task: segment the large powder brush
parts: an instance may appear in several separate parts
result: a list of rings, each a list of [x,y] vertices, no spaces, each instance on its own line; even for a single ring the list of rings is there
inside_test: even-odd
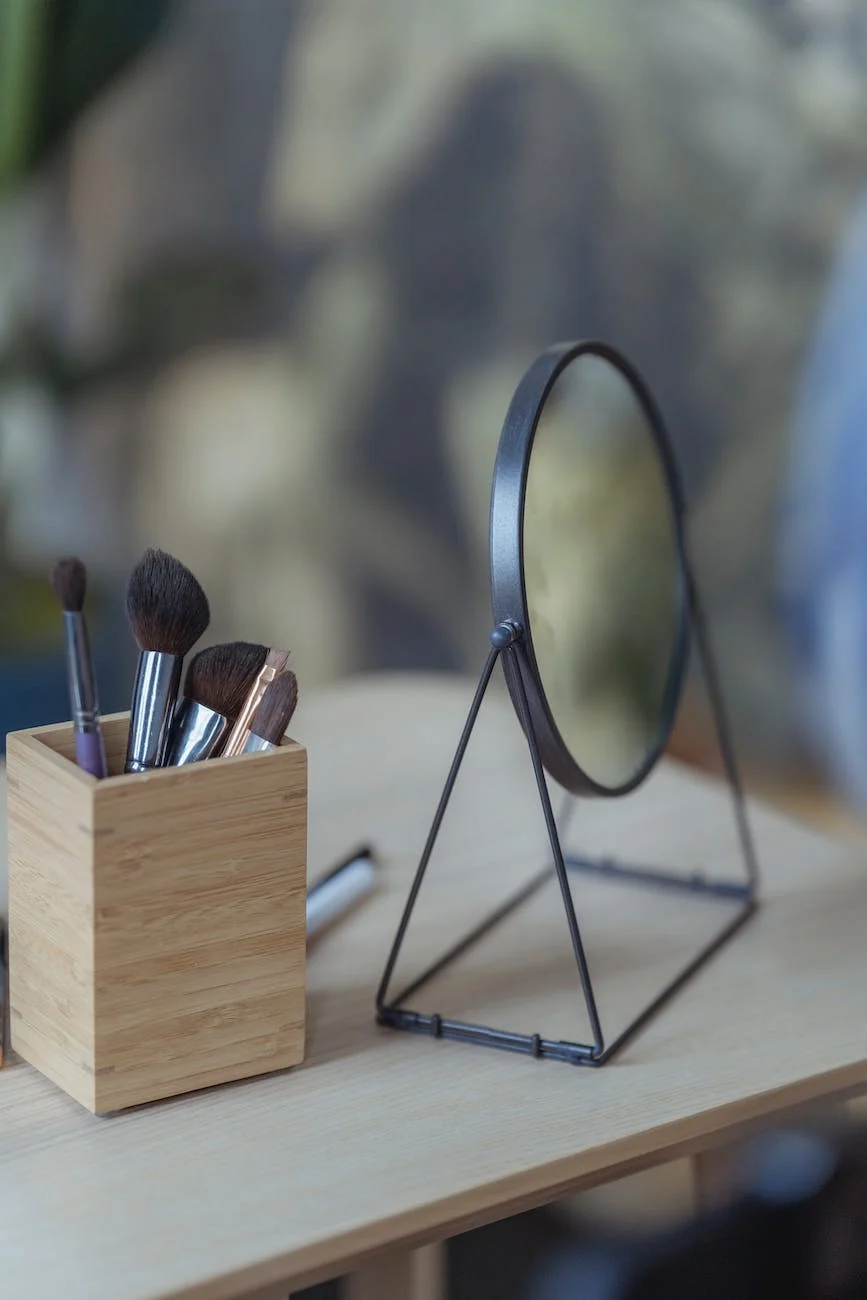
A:
[[[210,618],[208,599],[196,578],[180,561],[158,549],[149,549],[135,567],[130,577],[127,596],[127,616],[140,651],[133,693],[125,772],[143,772],[163,765],[180,683],[183,659],[207,628]]]

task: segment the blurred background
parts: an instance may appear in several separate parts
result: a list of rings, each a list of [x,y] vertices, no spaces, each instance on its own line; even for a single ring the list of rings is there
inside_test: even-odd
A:
[[[858,217],[867,173],[867,13],[857,0],[606,0],[411,0],[3,0],[0,32],[0,731],[66,716],[58,617],[44,575],[57,553],[81,553],[95,580],[103,706],[125,706],[132,660],[121,604],[128,566],[146,544],[161,544],[194,568],[212,598],[214,639],[238,636],[292,646],[304,686],[360,670],[420,666],[475,671],[489,620],[485,535],[491,466],[505,407],[523,368],[541,348],[561,338],[598,336],[618,344],[644,371],[671,426],[689,497],[695,558],[711,613],[741,752],[753,784],[867,807],[867,560],[858,490],[867,483],[858,348],[867,327],[867,216]],[[695,762],[715,763],[705,712],[689,697],[672,747]]]
[[[91,618],[105,711],[127,706],[134,657],[122,603],[130,563],[151,543],[177,554],[197,573],[212,599],[211,640],[242,637],[292,648],[302,689],[360,670],[421,667],[477,672],[489,623],[487,524],[492,461],[509,398],[525,367],[542,348],[563,338],[600,337],[620,346],[645,374],[670,425],[689,501],[691,543],[721,662],[738,748],[751,787],[818,817],[856,829],[867,804],[867,8],[857,0],[249,0],[2,0],[0,7],[0,732],[68,716],[59,613],[45,577],[57,554],[80,553],[92,576]],[[500,1268],[499,1295],[518,1294],[516,1263],[572,1233],[569,1208],[495,1226],[454,1243],[455,1291]],[[580,1201],[580,1223],[653,1220],[683,1206],[688,1180],[673,1166],[666,1191],[643,1180]],[[706,708],[691,686],[671,746],[681,757],[710,768],[717,764]]]
[[[194,568],[212,598],[212,639],[238,636],[292,646],[304,686],[360,670],[422,666],[473,672],[483,652],[488,618],[486,527],[491,464],[507,402],[524,367],[541,348],[561,338],[598,336],[618,344],[647,375],[671,427],[689,497],[694,554],[714,627],[740,750],[752,784],[867,808],[867,529],[858,495],[867,484],[859,342],[867,330],[867,81],[867,12],[857,0],[605,0],[317,0],[3,0],[0,32],[0,731],[67,714],[57,613],[44,576],[57,553],[79,552],[95,577],[103,705],[125,706],[132,661],[121,601],[129,565],[146,544],[161,544]],[[698,763],[716,761],[698,694],[685,706],[672,748]]]

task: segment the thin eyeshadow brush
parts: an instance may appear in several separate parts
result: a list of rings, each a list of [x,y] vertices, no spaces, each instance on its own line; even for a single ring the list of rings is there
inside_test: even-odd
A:
[[[165,762],[166,766],[181,765],[206,759],[217,755],[250,690],[251,685],[264,664],[267,652],[266,646],[239,641],[217,645],[200,651],[189,663],[184,686],[184,696],[176,709]]]
[[[267,688],[253,720],[250,733],[242,752],[247,753],[275,750],[279,747],[297,705],[298,693],[297,681],[294,672],[288,671],[277,676]]]
[[[143,772],[163,765],[180,682],[183,659],[208,626],[210,613],[206,595],[192,573],[177,559],[157,549],[149,549],[135,567],[130,578],[127,596],[127,616],[140,651],[133,693],[125,772]]]
[[[222,752],[223,756],[237,755],[243,752],[250,733],[250,725],[268,687],[285,668],[289,658],[289,652],[273,649],[269,649],[264,665],[257,676],[229,735]]]
[[[87,577],[85,565],[76,556],[57,560],[51,575],[51,583],[63,609],[66,657],[71,708],[74,728],[76,762],[79,767],[100,779],[108,775],[100,717],[96,679],[83,607],[86,591]]]

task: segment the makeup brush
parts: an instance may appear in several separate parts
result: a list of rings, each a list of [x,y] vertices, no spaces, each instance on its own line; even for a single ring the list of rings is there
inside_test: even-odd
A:
[[[57,560],[51,575],[51,584],[63,608],[66,656],[77,765],[97,778],[103,778],[108,774],[100,719],[96,680],[83,608],[87,579],[85,564],[75,556]]]
[[[195,577],[180,561],[158,549],[148,549],[132,571],[127,592],[127,616],[140,651],[133,693],[125,772],[143,772],[163,764],[180,681],[183,659],[208,626],[210,615],[207,597]]]
[[[349,911],[376,888],[379,874],[378,863],[372,847],[364,845],[311,886],[307,894],[306,913],[306,931],[309,942]]]
[[[255,714],[248,739],[242,752],[247,753],[275,750],[279,747],[297,705],[298,693],[297,679],[292,671],[279,674],[267,688]]]
[[[182,765],[216,756],[245,700],[254,680],[264,664],[267,652],[265,645],[237,641],[213,646],[201,651],[193,657],[188,665],[184,688],[184,695],[175,712],[165,762],[165,766]]]
[[[289,652],[270,648],[266,657],[265,663],[253,684],[222,751],[223,757],[242,753],[250,733],[251,722],[268,686],[286,667],[289,657]]]

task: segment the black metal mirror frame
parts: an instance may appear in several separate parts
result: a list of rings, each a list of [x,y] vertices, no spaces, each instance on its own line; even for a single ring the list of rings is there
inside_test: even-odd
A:
[[[587,341],[551,347],[534,362],[519,384],[506,415],[494,467],[490,517],[491,592],[495,624],[514,621],[522,628],[524,649],[531,671],[525,685],[530,713],[544,768],[565,791],[616,798],[637,788],[652,769],[664,749],[675,718],[686,667],[689,624],[684,560],[683,497],[676,466],[663,423],[651,394],[640,376],[619,352],[605,343]],[[640,765],[627,781],[615,787],[604,786],[583,770],[562,738],[547,701],[542,676],[536,658],[524,576],[524,517],[527,482],[536,434],[545,407],[561,374],[581,355],[598,356],[623,375],[645,419],[657,451],[668,490],[679,575],[679,609],[658,732]],[[507,658],[503,665],[513,702],[520,716],[518,688]]]
[[[674,457],[664,424],[642,376],[617,350],[604,343],[590,341],[556,346],[539,357],[521,381],[507,414],[495,469],[491,511],[492,591],[496,625],[490,633],[490,647],[376,995],[376,1015],[380,1025],[590,1066],[605,1065],[751,916],[758,905],[758,868],[716,665],[683,531],[683,501]],[[527,629],[521,555],[527,464],[542,406],[562,368],[581,353],[593,353],[609,361],[629,382],[652,427],[669,483],[682,571],[685,617],[681,618],[670,672],[660,736],[636,775],[616,791],[596,785],[577,765],[561,739],[546,704]],[[444,816],[496,664],[500,662],[528,746],[553,860],[395,996],[389,998],[389,988]],[[669,870],[564,854],[544,770],[567,789],[610,796],[629,793],[646,777],[662,751],[674,721],[691,629],[714,718],[716,737],[730,789],[744,868],[742,880],[712,879],[694,872],[687,875]],[[548,1039],[539,1033],[523,1034],[409,1009],[405,1004],[419,990],[553,878],[558,881],[593,1043],[580,1043]],[[740,904],[736,912],[655,997],[611,1041],[605,1039],[569,880],[569,871],[633,885],[706,896]]]

